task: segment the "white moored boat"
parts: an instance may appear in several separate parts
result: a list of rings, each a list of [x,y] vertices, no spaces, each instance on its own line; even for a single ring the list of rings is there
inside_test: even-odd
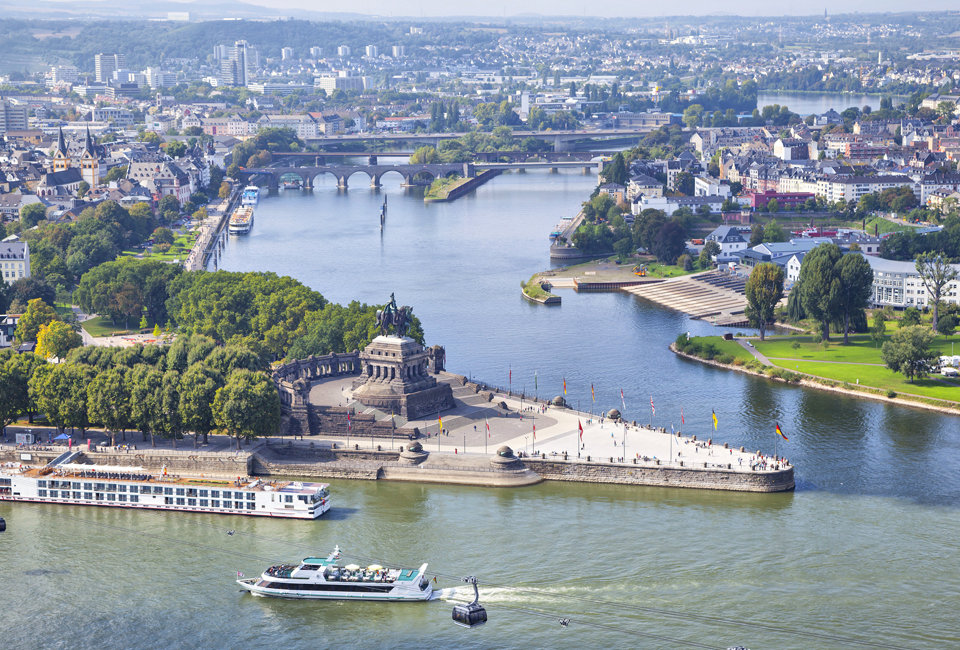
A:
[[[342,566],[338,563],[340,552],[338,547],[326,559],[307,557],[298,565],[276,565],[265,570],[259,578],[239,579],[238,584],[255,595],[286,598],[303,599],[400,601],[425,601],[430,599],[433,592],[432,586],[425,575],[427,564],[423,564],[419,569],[387,568],[375,564],[364,568],[354,564]]]
[[[54,462],[44,467],[34,467],[12,462],[0,468],[0,500],[69,505],[85,505],[290,518],[315,519],[330,509],[329,485],[320,483],[280,482],[264,482],[259,479],[225,479],[152,476],[141,467],[107,466]]]
[[[246,186],[243,191],[241,201],[243,205],[258,205],[260,190],[258,186]]]
[[[241,205],[234,211],[229,220],[228,228],[229,234],[244,234],[249,232],[253,223],[253,207],[248,205]]]

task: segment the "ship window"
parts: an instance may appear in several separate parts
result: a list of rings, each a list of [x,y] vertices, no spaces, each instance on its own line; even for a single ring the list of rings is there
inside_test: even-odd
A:
[[[287,503],[292,503],[293,501],[293,496],[291,495],[285,495],[285,497],[284,501]]]
[[[177,497],[176,500],[176,504],[179,505],[185,505],[185,499],[182,497]]]
[[[9,486],[12,484],[12,480],[8,478],[0,478],[0,485],[4,485]]]
[[[255,503],[248,503],[247,502],[246,507],[248,510],[252,510],[255,509]]]
[[[237,509],[243,509],[243,502],[239,501],[235,501],[234,504],[234,508]]]
[[[43,489],[39,489],[38,492],[38,496],[41,497],[47,497],[47,490]]]
[[[200,505],[200,507],[208,507],[208,500],[206,499],[201,499],[199,503]]]
[[[83,483],[83,489],[87,491],[92,491],[93,489],[93,484],[91,483]]]
[[[223,494],[223,498],[226,499],[231,499],[232,497],[233,496],[231,491],[224,491]]]
[[[91,500],[93,499],[93,493],[91,492],[84,492],[83,497],[84,499]]]
[[[173,488],[163,488],[164,492],[162,492],[166,495],[173,495]]]
[[[49,492],[49,496],[52,498],[58,498],[59,494],[60,493],[56,490],[50,490]]]
[[[176,488],[176,495],[179,496],[184,496],[185,494],[185,489],[183,488]]]
[[[193,498],[188,498],[187,501],[187,505],[192,506],[196,506],[197,504],[197,499]]]
[[[108,493],[106,496],[106,500],[109,501],[116,501],[116,494],[114,493]]]
[[[164,488],[159,486],[154,486],[153,489],[153,494],[157,495],[161,495],[164,494]]]
[[[208,490],[200,490],[199,492],[199,496],[202,498],[204,498],[208,496]]]
[[[173,503],[173,497],[169,497],[165,496],[164,499],[164,504],[167,505],[172,505]]]
[[[212,500],[214,501],[211,501],[211,507],[218,508],[220,507],[220,501],[216,500]]]
[[[127,500],[127,495],[125,494],[119,494],[118,496],[118,500],[122,502],[128,501]]]
[[[255,493],[251,492],[246,494],[246,498],[248,501],[252,501],[255,500]]]
[[[100,492],[96,492],[95,495],[95,500],[99,501],[103,501],[104,499],[104,493]]]
[[[82,498],[81,496],[81,492],[73,492],[72,494],[72,498],[76,500],[78,500]]]
[[[119,492],[126,492],[127,490],[127,486],[125,485],[118,485],[117,490]]]
[[[197,491],[198,490],[190,488],[192,489],[187,489],[187,495],[185,496],[191,497],[195,497],[199,495],[197,495]]]
[[[135,503],[139,502],[139,498],[138,495],[130,495],[130,502],[135,502]]]
[[[220,493],[218,490],[214,490],[210,492],[210,496],[215,499],[221,498],[220,497]]]
[[[116,492],[117,490],[117,485],[115,484],[108,484],[106,488],[107,492]]]
[[[73,482],[72,486],[73,490],[81,490],[82,488],[82,486],[80,482]]]
[[[47,488],[47,481],[45,480],[41,480],[37,482],[38,487],[41,488]]]
[[[134,494],[139,492],[139,486],[133,485],[131,486],[129,486],[129,491]]]
[[[106,491],[106,488],[105,483],[96,483],[94,486],[94,490],[97,491]]]

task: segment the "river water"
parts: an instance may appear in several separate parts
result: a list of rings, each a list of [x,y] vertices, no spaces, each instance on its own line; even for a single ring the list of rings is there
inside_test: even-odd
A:
[[[960,471],[957,418],[777,384],[679,359],[666,349],[679,332],[714,333],[724,331],[626,295],[562,292],[563,306],[551,308],[526,303],[518,283],[548,265],[547,235],[562,215],[573,216],[595,179],[571,171],[504,174],[454,204],[423,205],[419,191],[401,189],[396,174],[376,193],[358,173],[345,194],[329,179],[311,193],[287,192],[261,200],[251,235],[230,238],[220,265],[228,270],[270,270],[296,277],[335,301],[384,302],[392,291],[422,319],[429,343],[446,345],[449,370],[505,385],[512,368],[514,387],[533,392],[535,370],[541,397],[559,394],[566,377],[569,399],[589,410],[591,382],[597,391],[596,409],[620,408],[620,389],[625,393],[627,418],[647,421],[651,395],[656,405],[655,424],[679,427],[682,406],[688,432],[772,453],[776,421],[790,439],[779,447],[797,466],[797,492],[771,495],[557,483],[512,490],[336,480],[331,515],[313,523],[9,504],[0,505],[10,528],[0,535],[0,573],[5,579],[4,648],[482,648],[685,647],[679,640],[722,649],[739,643],[756,650],[858,647],[799,634],[814,632],[905,648],[951,648],[960,645],[955,609],[960,590],[958,562]],[[270,564],[327,552],[336,544],[357,555],[413,565],[428,561],[446,595],[454,584],[443,576],[477,574],[491,620],[479,630],[465,631],[449,622],[449,601],[394,605],[289,602],[241,595],[231,582],[240,570],[250,577]],[[378,215],[384,196],[389,197],[386,226],[381,237]],[[556,623],[560,615],[574,619],[567,629]],[[714,409],[720,430],[709,430]]]
[[[782,106],[786,106],[793,112],[805,117],[811,114],[819,115],[831,109],[841,112],[851,107],[856,107],[861,109],[866,105],[877,111],[880,107],[881,96],[852,93],[769,91],[760,91],[758,95],[758,106],[761,110],[764,106],[776,104]],[[895,105],[906,98],[893,96]]]

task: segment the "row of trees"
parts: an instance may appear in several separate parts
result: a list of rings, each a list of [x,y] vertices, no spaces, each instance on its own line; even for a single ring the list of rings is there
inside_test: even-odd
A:
[[[37,355],[6,352],[0,355],[0,382],[5,386],[0,401],[0,421],[6,426],[22,415],[40,412],[62,432],[68,427],[78,428],[82,433],[94,425],[108,430],[115,445],[117,433],[125,440],[127,431],[138,430],[155,445],[155,435],[176,440],[191,432],[196,446],[198,437],[218,431],[236,438],[239,450],[240,441],[277,433],[280,425],[280,406],[278,394],[259,357],[242,346],[219,347],[207,337],[196,335],[179,339],[169,348],[155,346],[124,348],[87,347],[74,350],[63,364],[50,364]]]

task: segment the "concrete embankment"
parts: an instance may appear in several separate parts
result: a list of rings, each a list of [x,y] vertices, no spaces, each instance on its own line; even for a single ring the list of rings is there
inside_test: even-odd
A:
[[[404,451],[340,449],[317,446],[261,443],[241,452],[205,452],[190,450],[83,451],[74,462],[99,465],[141,467],[156,475],[166,470],[169,475],[228,478],[251,475],[334,480],[379,480],[491,487],[525,487],[549,480],[573,482],[692,488],[735,491],[768,492],[788,491],[794,488],[794,469],[744,471],[731,465],[704,463],[662,465],[656,460],[639,460],[633,463],[602,459],[580,460],[539,456],[519,458],[512,456],[424,452],[417,443]],[[5,445],[0,448],[0,462],[23,462],[42,466],[57,458],[64,448],[31,449]]]
[[[441,197],[425,196],[424,202],[451,202],[471,192],[475,189],[493,178],[502,174],[502,170],[487,170],[472,178],[466,180],[450,190],[445,197]]]

